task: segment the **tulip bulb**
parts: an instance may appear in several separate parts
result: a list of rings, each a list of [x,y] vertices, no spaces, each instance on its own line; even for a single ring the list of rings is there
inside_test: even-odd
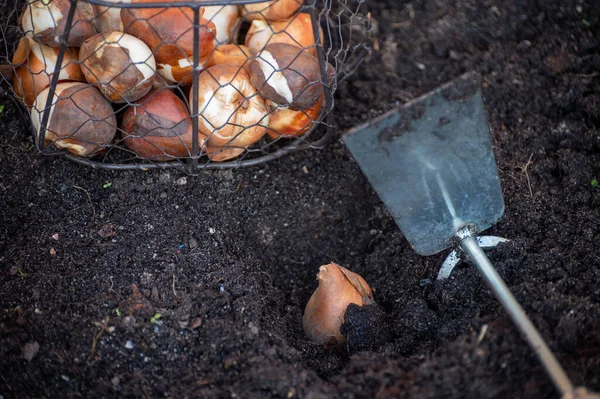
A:
[[[249,65],[251,82],[263,97],[274,102],[279,105],[292,106],[300,110],[304,110],[310,108],[322,97],[324,92],[318,59],[292,45],[281,43],[267,45]],[[329,63],[327,78],[329,82],[334,82],[334,69]]]
[[[210,162],[223,162],[234,159],[246,152],[246,148],[232,147],[206,147],[205,152]]]
[[[250,4],[246,4],[241,6],[242,13],[247,20],[261,20],[266,19],[272,21],[279,21],[290,17],[299,10],[303,2],[302,0],[271,0],[273,1],[262,2]]]
[[[189,157],[191,153],[193,144],[193,137],[192,122],[186,104],[174,93],[166,89],[156,91],[152,91],[139,100],[139,104],[130,106],[124,113],[122,121],[122,134],[126,145],[139,157],[156,161],[168,161],[177,158]],[[204,141],[200,138],[199,144],[200,148]]]
[[[116,134],[116,118],[111,105],[97,89],[85,83],[75,82],[58,83],[55,89],[53,100],[49,108],[49,114],[45,139],[46,145],[53,145],[59,148],[65,149],[78,156],[91,157],[106,150]],[[50,94],[50,86],[37,96],[31,112],[31,121],[39,138],[42,123],[44,116],[46,103]]]
[[[17,96],[26,106],[31,107],[37,96],[50,85],[55,68],[59,49],[43,45],[36,42],[28,36],[21,37],[21,39],[12,61],[16,67],[13,82],[13,88]],[[84,81],[85,79],[77,62],[78,56],[78,50],[75,48],[71,48],[65,51],[61,69],[59,75],[58,82],[71,81]]]
[[[247,69],[249,67],[252,55],[246,46],[238,44],[223,44],[216,47],[213,52],[209,61],[209,66],[220,64],[233,64]]]
[[[360,306],[375,304],[371,289],[365,280],[359,275],[345,268],[334,263],[321,266],[317,278],[319,284],[306,306],[303,317],[303,329],[307,337],[313,341],[324,344],[333,342],[341,345],[345,343],[345,338],[341,333],[340,328],[344,322],[344,315],[348,305],[353,304]]]
[[[198,124],[200,133],[207,137],[207,146],[212,147],[218,147],[228,146],[244,148],[258,141],[266,134],[269,121],[269,112],[264,100],[250,82],[250,76],[246,70],[235,65],[225,64],[217,64],[205,70],[200,74],[198,85],[198,109],[192,110],[192,114],[199,114]],[[193,91],[189,91],[189,103],[193,105]]]
[[[124,32],[136,37],[146,43],[153,53],[156,61],[157,72],[170,82],[177,82],[186,85],[192,84],[193,78],[194,30],[194,11],[187,7],[158,8],[122,8],[121,15]],[[204,68],[210,57],[215,45],[217,31],[214,23],[201,16],[199,30],[199,40],[197,48],[199,55],[199,68]],[[132,4],[146,5],[152,3],[160,3],[162,0],[130,0]]]
[[[290,19],[277,22],[271,22],[263,20],[257,20],[253,21],[246,35],[244,44],[248,47],[253,54],[258,54],[266,45],[277,43],[287,43],[303,49],[316,57],[317,55],[316,45],[311,16],[307,13],[300,13],[295,15]],[[324,34],[322,28],[319,27],[320,33],[320,44],[324,43]]]
[[[66,25],[68,12],[72,4],[69,0],[28,0],[28,3],[20,19],[23,30],[27,36],[34,38],[39,43],[52,47],[60,47],[60,37],[64,35],[65,31],[69,29],[69,36],[66,45],[69,47],[80,47],[85,40],[97,33],[95,28],[91,23],[94,19],[95,13],[91,4],[83,1],[75,2],[76,8],[74,12],[74,18],[70,27]]]
[[[281,137],[290,138],[302,136],[316,123],[323,103],[323,95],[321,98],[310,108],[306,110],[298,110],[288,107],[277,106],[273,101],[270,104],[273,110],[270,116],[267,134],[273,141]]]
[[[155,77],[156,64],[151,49],[143,42],[135,37],[115,30],[114,32],[98,34],[85,41],[80,49],[79,57],[82,67],[82,71],[87,81],[98,88],[109,101],[118,103],[131,102],[135,101],[146,95],[152,88]]]
[[[221,6],[207,6],[203,8],[204,11],[203,18],[214,23],[216,30],[216,39],[219,44],[223,44],[233,42],[239,28],[239,22],[241,18],[238,6],[234,5],[225,5]]]
[[[121,7],[109,7],[97,5],[94,5],[94,9],[96,14],[96,20],[94,21],[98,32],[103,33],[109,33],[113,31],[123,31],[123,25],[121,19]],[[117,3],[130,3],[130,0],[107,0],[108,2]]]

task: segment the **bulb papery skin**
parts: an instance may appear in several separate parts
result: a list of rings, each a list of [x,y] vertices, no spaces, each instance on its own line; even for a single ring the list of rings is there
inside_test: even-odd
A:
[[[311,340],[321,344],[327,344],[331,343],[341,345],[345,343],[345,338],[339,330],[344,321],[344,314],[348,305],[353,304],[360,306],[373,304],[374,300],[371,289],[362,277],[335,263],[321,266],[317,276],[318,286],[308,302],[303,317],[303,329],[307,337]]]

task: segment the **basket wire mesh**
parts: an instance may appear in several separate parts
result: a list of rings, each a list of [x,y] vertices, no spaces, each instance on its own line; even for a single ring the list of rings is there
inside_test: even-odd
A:
[[[3,81],[18,99],[34,133],[38,150],[46,155],[61,155],[80,164],[111,170],[177,168],[193,173],[200,169],[219,169],[256,165],[295,151],[322,147],[332,135],[334,100],[337,83],[349,76],[370,53],[370,20],[364,0],[279,0],[266,2],[257,0],[168,1],[154,0],[36,0],[18,1],[4,0],[1,11],[1,37],[0,58]]]

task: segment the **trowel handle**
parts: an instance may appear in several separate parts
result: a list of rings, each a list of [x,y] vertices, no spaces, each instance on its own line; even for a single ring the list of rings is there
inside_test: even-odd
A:
[[[574,387],[563,369],[549,348],[540,334],[527,316],[524,311],[510,291],[485,254],[478,244],[475,238],[470,234],[459,236],[460,242],[460,246],[474,264],[505,309],[511,318],[513,322],[525,337],[529,344],[533,349],[558,390],[559,390],[562,396],[573,391]]]

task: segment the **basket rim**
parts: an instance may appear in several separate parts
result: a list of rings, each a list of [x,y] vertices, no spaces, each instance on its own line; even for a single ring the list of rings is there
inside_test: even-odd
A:
[[[118,8],[159,8],[163,7],[172,8],[181,8],[185,7],[194,9],[209,6],[240,5],[261,3],[265,0],[202,0],[190,1],[180,0],[169,2],[165,1],[148,3],[138,3],[112,2],[105,0],[85,0],[85,2],[95,5]],[[77,2],[81,0],[69,0],[73,2]]]

